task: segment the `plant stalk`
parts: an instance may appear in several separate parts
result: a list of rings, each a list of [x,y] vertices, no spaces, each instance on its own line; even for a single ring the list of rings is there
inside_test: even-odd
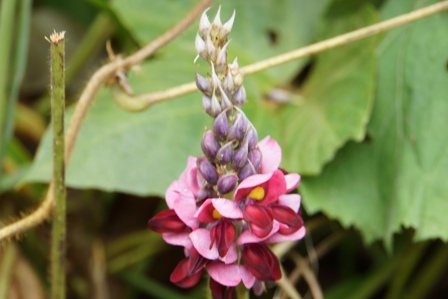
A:
[[[58,33],[54,32],[48,40],[51,45],[51,114],[53,134],[53,178],[54,186],[53,190],[55,202],[55,212],[53,217],[51,255],[51,299],[61,299],[65,298],[65,272],[66,238],[66,201],[65,178],[64,137],[64,120],[65,98],[65,43],[64,38],[65,32]]]

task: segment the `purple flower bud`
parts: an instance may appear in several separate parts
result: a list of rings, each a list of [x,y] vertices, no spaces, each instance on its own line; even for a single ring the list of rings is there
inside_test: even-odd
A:
[[[221,194],[225,194],[229,193],[235,189],[238,182],[238,176],[235,174],[228,174],[221,176],[218,181],[217,186],[218,192]]]
[[[214,119],[213,129],[216,135],[216,137],[219,141],[223,141],[225,140],[229,130],[229,126],[227,116],[227,111],[223,111]]]
[[[249,149],[252,149],[257,145],[258,141],[258,135],[256,130],[254,126],[250,123],[249,122],[248,128],[245,135],[244,140],[247,140]]]
[[[207,94],[208,96],[211,92],[212,91],[210,82],[208,80],[197,73],[196,72],[195,79],[196,85],[197,87],[201,92]]]
[[[210,130],[208,130],[203,136],[201,143],[201,147],[203,152],[208,159],[212,161],[213,162],[220,147],[220,146],[214,135],[214,133]]]
[[[228,142],[219,149],[217,155],[216,154],[216,159],[217,163],[222,164],[220,165],[225,165],[231,161],[233,154],[233,144],[232,142]]]
[[[238,177],[240,182],[244,180],[246,178],[254,174],[256,174],[256,172],[252,164],[251,164],[249,160],[241,169],[238,173]]]
[[[232,164],[232,168],[236,171],[243,167],[247,161],[248,155],[248,146],[247,142],[243,142],[235,152],[233,158]]]
[[[252,164],[255,170],[258,170],[261,164],[262,158],[262,153],[258,147],[254,147],[248,154],[248,158]]]
[[[214,198],[216,194],[214,193],[216,193],[213,189],[213,187],[209,186],[205,186],[204,188],[200,189],[197,195],[196,196],[196,200],[198,201],[202,201],[208,198]]]
[[[212,117],[216,117],[220,112],[221,114],[221,107],[219,102],[216,96],[215,92],[213,92],[211,100],[211,105],[210,112],[212,113],[209,113]]]
[[[221,84],[221,81],[216,73],[215,68],[213,62],[211,65],[212,70],[211,74],[212,72],[211,78],[212,76],[212,86],[215,91]]]
[[[218,173],[216,169],[210,161],[208,160],[203,156],[199,157],[198,156],[196,163],[199,171],[204,178],[209,184],[213,186],[217,184],[218,178]]]
[[[222,88],[220,84],[219,87],[221,94],[221,106],[222,110],[226,110],[230,111],[230,107],[231,109],[233,106],[232,102],[231,102]]]
[[[234,122],[230,128],[229,132],[227,136],[228,140],[236,140],[241,141],[244,137],[247,129],[247,125],[248,121],[246,117],[243,112],[239,112],[241,113],[238,113]]]
[[[245,86],[242,86],[236,90],[233,97],[233,104],[239,107],[241,107],[246,101],[246,91],[244,87]]]
[[[211,108],[212,104],[211,99],[210,97],[204,94],[202,96],[202,104],[204,111],[208,114],[212,116],[211,113]]]

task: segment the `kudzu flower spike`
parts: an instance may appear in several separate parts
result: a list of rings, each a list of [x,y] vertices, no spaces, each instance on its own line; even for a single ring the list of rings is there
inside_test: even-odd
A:
[[[301,199],[299,194],[289,194],[300,183],[300,176],[294,173],[288,174],[279,169],[281,158],[281,149],[277,142],[268,136],[259,142],[257,131],[241,108],[248,99],[237,57],[229,65],[227,55],[229,44],[228,36],[234,24],[235,11],[227,22],[222,25],[220,7],[212,23],[208,20],[206,9],[201,17],[195,44],[198,55],[194,62],[200,57],[210,65],[210,74],[204,77],[196,73],[195,79],[198,89],[202,94],[202,108],[213,120],[211,128],[204,133],[200,145],[205,156],[188,158],[187,167],[178,179],[169,186],[165,198],[168,208],[148,221],[149,227],[160,234],[167,243],[184,248],[185,257],[172,272],[170,280],[178,286],[186,288],[197,285],[204,271],[210,276],[210,287],[213,298],[231,298],[236,286],[241,285],[259,295],[263,292],[265,282],[281,279],[280,265],[278,259],[270,249],[269,244],[302,239],[306,233],[299,211]]]

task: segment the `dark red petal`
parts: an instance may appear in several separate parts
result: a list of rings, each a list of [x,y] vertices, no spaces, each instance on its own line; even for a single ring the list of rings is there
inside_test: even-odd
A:
[[[236,230],[234,226],[231,222],[227,221],[221,221],[223,222],[219,225],[220,227],[220,239],[218,245],[218,249],[219,255],[220,257],[224,257],[227,253],[230,247],[234,242],[235,237],[236,233]]]
[[[183,288],[188,288],[193,286],[197,284],[201,277],[202,273],[202,271],[197,271],[196,273],[190,274],[189,273],[188,268],[189,259],[187,258],[179,262],[179,263],[176,267],[172,273],[170,277],[170,281]]]
[[[175,233],[185,232],[188,228],[175,212],[174,210],[164,210],[158,214],[148,221],[149,228],[159,233],[168,233],[166,232]]]
[[[188,258],[188,264],[187,266],[188,274],[192,275],[198,273],[196,272],[200,272],[205,265],[207,261],[204,257],[200,255],[198,251],[193,247],[190,251],[190,255]]]
[[[272,231],[273,225],[273,218],[274,220],[273,214],[271,208],[255,203],[256,204],[247,205],[243,213],[244,219],[249,223],[251,230],[257,237],[261,238],[265,237]]]
[[[233,292],[234,288],[232,287],[228,287],[220,284],[211,278],[210,279],[210,287],[213,299],[231,299],[232,297]]]
[[[277,280],[281,278],[281,274],[279,262],[276,256],[270,251],[268,247],[264,244],[253,243],[253,244],[245,244],[242,253],[242,259],[245,265],[249,270],[254,277],[262,281],[272,281]]]
[[[271,207],[273,212],[274,218],[281,223],[287,225],[287,228],[281,227],[279,231],[281,234],[288,235],[293,233],[299,230],[303,225],[303,221],[300,215],[296,213],[290,208],[285,206],[277,205],[272,205]]]

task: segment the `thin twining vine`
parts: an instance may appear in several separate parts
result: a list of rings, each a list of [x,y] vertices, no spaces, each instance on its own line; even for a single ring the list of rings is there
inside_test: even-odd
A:
[[[96,71],[88,82],[77,103],[67,131],[65,142],[65,153],[66,163],[68,163],[78,134],[85,115],[101,85],[115,76],[117,72],[121,72],[139,63],[182,33],[202,13],[205,8],[211,4],[212,0],[202,0],[186,17],[158,38],[127,58],[117,58]],[[391,19],[344,34],[264,60],[241,69],[246,75],[255,73],[269,68],[346,44],[401,26],[448,9],[448,0],[440,2]],[[30,214],[17,221],[0,228],[0,242],[16,236],[41,223],[49,217],[54,201],[52,193],[53,183],[51,182],[44,200],[38,208]],[[137,96],[130,96],[122,92],[119,104],[126,109],[137,110],[142,110],[155,103],[195,91],[197,86],[192,82],[165,90]]]

